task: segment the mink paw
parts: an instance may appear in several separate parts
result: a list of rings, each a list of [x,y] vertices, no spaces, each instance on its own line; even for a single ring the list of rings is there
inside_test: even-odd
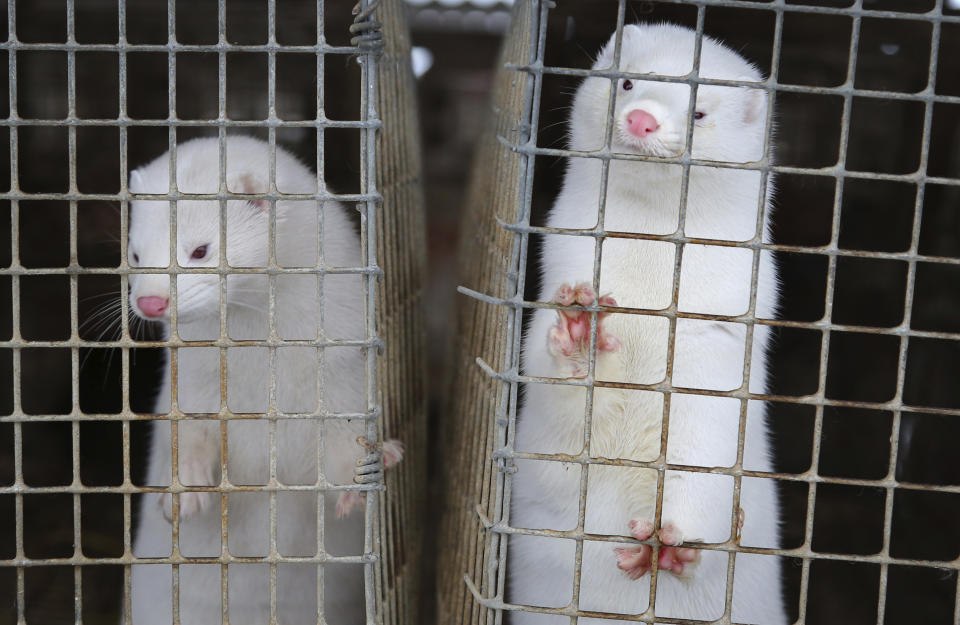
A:
[[[403,459],[404,448],[402,442],[396,439],[390,439],[383,442],[378,455],[375,449],[371,449],[369,454],[357,461],[355,482],[361,484],[383,480],[382,471],[393,467]],[[336,503],[336,518],[342,518],[348,515],[356,508],[362,506],[365,502],[364,491],[351,490],[341,492]],[[360,443],[366,446],[370,445],[365,438],[361,437]]]
[[[668,523],[656,532],[658,539],[662,544],[659,549],[658,570],[667,571],[679,576],[689,576],[699,559],[699,550],[680,547],[683,541],[682,533],[674,524]],[[653,549],[650,545],[641,545],[637,547],[623,547],[615,549],[618,567],[631,579],[636,580],[651,570]],[[631,535],[638,540],[647,540],[656,533],[654,525],[647,520],[635,519],[630,522]]]
[[[558,320],[548,333],[548,349],[555,358],[569,362],[573,368],[572,377],[584,377],[587,373],[591,318],[590,313],[578,310],[557,310]],[[609,295],[597,298],[594,290],[589,283],[580,283],[575,288],[566,283],[559,287],[552,302],[563,305],[578,305],[588,307],[597,303],[602,306],[617,306],[616,301]],[[620,346],[619,339],[605,331],[603,320],[609,313],[597,313],[597,337],[596,342],[598,354],[616,351]]]
[[[181,461],[177,477],[181,484],[188,486],[215,486],[218,482],[216,475],[216,467],[213,463],[206,460]],[[182,520],[203,512],[209,508],[213,507],[216,498],[214,492],[203,491],[180,492],[179,499],[179,518]],[[172,505],[173,497],[172,493],[162,493],[157,503],[161,507],[164,518],[171,522],[173,518]]]

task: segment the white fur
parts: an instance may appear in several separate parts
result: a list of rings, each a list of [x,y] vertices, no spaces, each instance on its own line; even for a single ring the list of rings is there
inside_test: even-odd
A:
[[[664,395],[658,393],[603,388],[595,390],[590,449],[583,450],[585,392],[579,387],[529,384],[518,418],[516,442],[519,451],[578,454],[584,451],[595,457],[649,461],[659,458]],[[690,91],[686,84],[635,80],[627,92],[618,80],[611,149],[616,153],[676,156],[684,152]],[[677,230],[681,191],[681,166],[651,162],[613,160],[606,195],[606,230],[668,235]],[[767,98],[760,89],[700,85],[696,109],[707,114],[694,128],[692,154],[694,158],[736,162],[759,161],[764,146]],[[694,237],[742,241],[755,236],[760,188],[759,172],[701,167],[691,168],[684,234]],[[740,402],[734,399],[673,393],[666,456],[668,463],[730,467],[736,459]],[[609,238],[604,241],[599,294],[611,294],[620,306],[657,309],[670,306],[676,248],[669,242]],[[733,390],[741,386],[745,344],[744,324],[683,319],[677,321],[673,386],[698,389]],[[680,311],[736,315],[748,312],[753,252],[745,249],[687,244],[683,252],[679,304]],[[518,527],[570,530],[576,527],[581,469],[573,463],[520,461],[513,482],[511,525]],[[675,523],[687,541],[724,542],[732,535],[733,479],[729,476],[667,471],[661,521]],[[567,607],[571,602],[575,544],[572,540],[516,536],[509,542],[509,601],[548,607]],[[654,522],[656,473],[653,469],[590,466],[587,488],[585,532],[629,537],[628,522],[637,518]],[[605,331],[621,339],[619,350],[598,356],[596,379],[654,384],[665,379],[669,328],[665,317],[615,314],[603,320]],[[723,614],[727,558],[725,552],[705,551],[689,576],[660,572],[654,613],[662,618],[717,619]],[[579,609],[637,615],[649,605],[649,573],[633,582],[617,566],[613,542],[584,541]],[[692,70],[695,33],[678,25],[631,25],[624,28],[620,71],[683,76]],[[778,561],[773,557],[737,554],[733,614],[735,622],[780,625],[785,622]],[[595,228],[601,196],[601,160],[570,157],[563,187],[549,215],[549,227]],[[560,285],[592,281],[595,241],[590,237],[548,236],[543,244],[541,301],[550,301]],[[590,151],[602,148],[612,81],[588,76],[576,94],[570,122],[570,148]],[[740,501],[745,517],[742,545],[778,547],[778,502],[773,480],[744,478]],[[547,337],[558,316],[553,310],[536,310],[523,344],[523,371],[533,376],[567,377],[571,370],[547,351]],[[710,78],[760,81],[759,72],[737,54],[705,36],[699,75]],[[747,420],[744,469],[771,470],[764,405],[751,402]],[[762,254],[756,308],[758,317],[773,317],[776,303],[776,275],[772,257]],[[626,132],[625,116],[637,107],[652,113],[661,124],[654,141],[643,142]],[[766,390],[766,327],[755,326],[750,389],[757,393]],[[513,612],[513,624],[567,623],[566,617]],[[593,67],[604,70],[613,66],[613,37]],[[612,623],[621,621],[580,618],[579,623]]]
[[[277,347],[276,407],[284,412],[363,411],[365,395],[363,358],[359,348]],[[268,421],[261,419],[221,422],[216,417],[179,422],[179,481],[186,485],[219,485],[221,477],[221,423],[226,423],[229,482],[238,486],[269,483]],[[221,546],[221,502],[219,493],[185,493],[180,496],[179,551],[186,556],[269,556],[269,495],[261,492],[229,494],[228,545]],[[276,280],[275,324],[279,339],[316,339],[321,309],[324,337],[363,338],[362,288],[356,276],[325,276],[321,304],[315,275],[279,275]],[[319,454],[323,454],[326,481],[336,484],[352,483],[354,460],[366,453],[355,440],[364,430],[361,422],[300,420],[277,421],[277,479],[281,485],[316,484]],[[177,202],[176,261],[184,267],[220,265],[220,205],[218,200]],[[184,347],[177,351],[177,404],[184,413],[216,413],[221,407],[220,356],[217,347]],[[219,276],[183,273],[177,279],[177,330],[184,341],[220,338]],[[267,347],[231,347],[226,350],[228,408],[237,413],[266,413],[271,358]],[[276,201],[276,258],[280,267],[311,267],[317,265],[318,214],[316,201]],[[227,262],[234,267],[266,267],[268,247],[269,201],[227,201]],[[266,275],[228,275],[227,280],[226,326],[229,339],[268,339],[268,283]],[[134,200],[131,207],[128,260],[133,267],[168,267],[170,202]],[[277,493],[277,552],[284,556],[314,556],[317,552],[317,503],[315,491]],[[180,566],[180,622],[207,625],[221,622],[221,567],[215,564]],[[269,619],[269,564],[229,564],[228,568],[230,623],[266,623]],[[134,625],[172,624],[171,565],[133,565],[132,598]],[[278,616],[283,623],[316,623],[317,565],[278,564]],[[242,193],[265,193],[269,183],[269,145],[251,137],[230,137],[227,143],[227,190]],[[182,193],[217,193],[220,177],[218,140],[207,137],[178,145],[176,185]],[[325,613],[328,623],[364,623],[362,574],[359,566],[325,566]],[[151,494],[142,496],[134,549],[136,557],[169,557],[172,546],[171,495]],[[325,201],[322,250],[324,265],[357,266],[361,262],[359,241],[341,205]],[[336,492],[325,496],[325,549],[334,555],[359,555],[362,551],[362,521],[358,517],[335,519]],[[171,428],[168,420],[154,421],[146,485],[171,485]],[[315,174],[279,147],[276,151],[276,186],[280,193],[316,193]],[[130,192],[165,194],[169,191],[169,154],[131,173]],[[130,308],[139,315],[138,297],[169,297],[169,274],[130,274]],[[168,363],[154,411],[163,415],[171,409],[171,375]],[[208,255],[200,261],[191,258],[192,250],[207,244]],[[322,362],[324,381],[319,402],[317,396],[318,361]],[[324,427],[325,448],[318,451],[318,427]],[[165,337],[171,325],[163,323]]]

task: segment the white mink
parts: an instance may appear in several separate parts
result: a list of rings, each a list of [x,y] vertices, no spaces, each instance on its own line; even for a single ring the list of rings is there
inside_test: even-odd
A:
[[[213,413],[207,418],[179,421],[179,482],[189,486],[213,486],[221,483],[221,423],[226,423],[228,480],[232,485],[266,485],[270,478],[268,420],[258,418],[221,422],[215,415],[221,408],[220,348],[203,346],[177,348],[177,404],[184,414]],[[366,394],[364,357],[361,348],[276,347],[276,406],[282,412],[363,412]],[[358,275],[324,275],[321,298],[315,273],[295,273],[276,276],[274,322],[280,339],[315,340],[322,320],[323,336],[338,339],[364,338],[362,287]],[[356,441],[366,428],[362,420],[278,419],[276,427],[276,472],[280,485],[314,485],[318,479],[318,455],[328,483],[352,484],[356,460],[367,453]],[[160,321],[165,340],[170,336],[170,283],[176,279],[177,330],[183,341],[220,339],[220,276],[212,274],[133,273],[129,279],[130,310],[146,321]],[[217,267],[220,263],[220,202],[216,200],[179,200],[176,205],[176,262],[183,267]],[[231,268],[267,267],[270,201],[233,199],[226,203],[226,261]],[[316,200],[277,200],[276,205],[275,259],[280,267],[314,267],[318,262],[319,213]],[[266,273],[234,273],[226,275],[226,334],[232,340],[264,340],[269,337],[269,285]],[[266,413],[269,399],[270,353],[266,346],[227,347],[226,407],[236,414]],[[179,550],[185,557],[221,557],[221,496],[219,492],[192,492],[179,495]],[[133,200],[127,257],[131,267],[170,267],[170,201]],[[265,557],[271,554],[268,492],[238,492],[227,495],[229,516],[226,552],[233,556]],[[317,552],[317,491],[308,489],[276,493],[276,548],[280,556],[316,556]],[[182,623],[207,625],[222,622],[220,564],[184,564],[179,567],[179,614]],[[227,565],[230,623],[266,623],[270,618],[269,563],[231,563]],[[132,604],[134,625],[172,624],[172,567],[166,563],[132,566]],[[226,141],[226,188],[232,193],[255,194],[269,191],[270,146],[259,139],[236,136]],[[277,615],[284,624],[317,622],[317,564],[277,564]],[[183,193],[217,193],[220,179],[220,151],[216,137],[184,142],[177,147],[176,186]],[[136,557],[170,557],[172,546],[172,496],[158,493],[141,497],[133,551]],[[361,566],[325,566],[325,614],[328,623],[365,623]],[[362,554],[362,519],[345,517],[361,500],[359,493],[326,493],[323,548],[334,556]],[[341,204],[323,202],[322,257],[326,266],[358,266],[362,263],[358,238]],[[152,422],[146,485],[171,485],[171,421],[164,419]],[[289,154],[277,147],[275,182],[279,193],[317,193],[315,174]],[[169,153],[131,173],[131,193],[169,193]],[[171,409],[170,354],[153,412],[166,415]],[[399,461],[402,449],[395,440],[384,444],[385,465]],[[318,367],[323,372],[323,385],[317,398]],[[324,448],[318,448],[322,428]]]
[[[588,534],[658,538],[661,544],[655,614],[659,618],[714,620],[724,613],[728,555],[724,552],[680,547],[683,541],[718,543],[734,537],[732,476],[670,470],[665,474],[661,525],[655,517],[657,472],[651,468],[590,465],[588,474],[584,531]],[[629,615],[642,613],[649,607],[651,547],[584,540],[579,604],[572,603],[575,540],[515,534],[508,545],[508,600],[512,603]],[[529,384],[517,420],[516,446],[521,452],[583,454],[596,458],[653,461],[660,456],[664,395],[654,391],[595,388],[589,449],[584,449],[585,390],[581,387]],[[672,242],[609,237],[603,241],[598,298],[591,287],[595,253],[593,237],[548,235],[543,243],[541,301],[664,310],[671,303],[676,249]],[[570,119],[570,149],[590,152],[603,148],[611,89],[616,89],[611,147],[614,153],[675,157],[685,152],[691,87],[681,83],[591,77],[586,78],[576,93]],[[767,133],[767,97],[760,88],[701,85],[698,89],[691,155],[697,159],[738,163],[760,161]],[[604,224],[606,231],[668,235],[679,229],[682,165],[623,159],[610,161]],[[754,238],[762,194],[760,171],[691,166],[683,233],[694,238],[743,241]],[[666,459],[671,464],[730,468],[736,461],[740,405],[737,399],[678,392],[671,394]],[[741,323],[683,318],[677,320],[672,385],[682,389],[733,390],[742,386],[747,326]],[[685,244],[682,255],[678,308],[682,312],[738,316],[748,312],[754,252],[744,248]],[[654,315],[602,314],[598,325],[596,380],[649,384],[662,383],[667,375],[669,319]],[[577,527],[581,464],[519,459],[513,479],[511,526],[568,531]],[[583,378],[588,372],[590,313],[537,309],[523,342],[522,367],[526,375]],[[624,27],[619,71],[684,77],[693,70],[695,32],[672,24],[637,24]],[[735,623],[786,624],[779,561],[773,556],[739,553],[736,558],[732,616]],[[596,228],[602,194],[601,159],[570,157],[561,191],[549,214],[547,226],[582,229]],[[778,548],[779,509],[774,480],[745,477],[741,485],[742,546]],[[756,68],[716,40],[702,38],[701,77],[756,82],[763,80]],[[772,471],[764,404],[749,402],[743,467],[755,471]],[[776,268],[766,251],[760,256],[756,317],[773,318],[777,299]],[[754,393],[765,392],[768,327],[755,325],[749,388]],[[512,611],[513,625],[567,623],[566,616]],[[613,68],[615,37],[611,37],[592,68]],[[613,623],[626,621],[579,618],[580,623]]]

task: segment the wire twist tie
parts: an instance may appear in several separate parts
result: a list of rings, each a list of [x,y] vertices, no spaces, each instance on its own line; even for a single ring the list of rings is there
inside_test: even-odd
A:
[[[362,8],[362,0],[360,0],[353,8],[354,21],[349,28],[350,32],[353,36],[351,40],[351,45],[357,47],[362,51],[367,53],[378,54],[382,53],[384,45],[382,31],[382,24],[373,18],[373,14],[378,7],[381,0],[370,0],[366,8]]]

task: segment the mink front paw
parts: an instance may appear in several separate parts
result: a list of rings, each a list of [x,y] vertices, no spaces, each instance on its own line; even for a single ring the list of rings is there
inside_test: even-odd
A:
[[[687,576],[691,574],[700,557],[699,550],[680,547],[683,541],[682,532],[672,523],[666,523],[656,534],[661,544],[657,563],[659,570],[667,571],[679,576]],[[636,547],[615,548],[617,566],[631,579],[636,580],[651,570],[653,549],[649,544]],[[646,540],[655,534],[655,527],[651,522],[641,519],[634,519],[629,524],[631,535],[638,540]]]
[[[219,481],[216,475],[216,465],[207,459],[182,460],[178,473],[178,478],[181,484],[188,486],[215,486]],[[203,491],[180,492],[179,499],[179,518],[182,520],[201,513],[214,506],[216,498],[214,492]],[[173,497],[172,493],[162,493],[157,503],[161,507],[164,518],[171,522],[173,518],[172,507]]]
[[[548,351],[557,359],[564,362],[573,369],[570,377],[583,377],[587,374],[590,339],[591,315],[587,311],[573,310],[557,310],[558,320],[548,333]],[[595,291],[589,283],[581,283],[574,287],[565,283],[559,288],[554,297],[553,302],[564,306],[577,305],[588,307],[597,303],[602,306],[617,306],[616,301],[609,295],[597,299]],[[606,331],[603,322],[608,313],[597,313],[597,334],[596,345],[598,354],[616,351],[620,346],[620,340]]]
[[[362,437],[360,443],[368,447],[372,452],[357,461],[355,482],[361,484],[383,480],[382,471],[393,467],[402,460],[404,451],[403,443],[396,439],[390,439],[383,442],[379,455],[376,449],[370,449],[370,444]],[[364,491],[343,491],[339,496],[336,505],[336,518],[342,518],[348,515],[358,506],[362,506],[365,501]]]

